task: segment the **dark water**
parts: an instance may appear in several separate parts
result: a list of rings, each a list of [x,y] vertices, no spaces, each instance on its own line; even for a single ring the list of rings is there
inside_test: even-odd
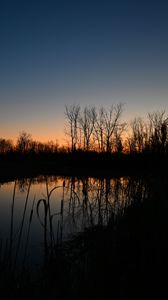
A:
[[[162,174],[156,176],[108,178],[74,177],[40,177],[1,184],[0,189],[0,285],[5,291],[9,291],[10,299],[14,299],[13,294],[16,293],[16,299],[34,299],[50,299],[54,299],[56,293],[63,299],[93,299],[98,298],[107,299],[112,290],[114,299],[146,299],[150,299],[157,295],[158,300],[164,298],[161,294],[167,293],[167,279],[166,274],[168,266],[168,220],[167,216],[168,206],[168,177]]]
[[[43,262],[45,251],[50,246],[59,244],[66,240],[71,238],[75,233],[82,232],[87,228],[93,227],[97,225],[106,225],[109,223],[111,216],[116,217],[124,214],[125,209],[135,200],[133,195],[138,194],[140,198],[140,201],[144,199],[147,192],[143,180],[123,177],[119,178],[110,178],[98,179],[94,178],[58,177],[40,177],[31,179],[25,179],[13,182],[5,183],[0,186],[0,227],[1,259],[7,259],[10,257],[15,264],[27,264],[33,266],[38,266]]]

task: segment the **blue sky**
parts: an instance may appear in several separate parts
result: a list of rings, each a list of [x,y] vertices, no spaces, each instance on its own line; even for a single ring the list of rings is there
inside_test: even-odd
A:
[[[168,1],[123,1],[98,1],[87,0],[81,1],[66,0],[62,1],[33,1],[1,0],[0,5],[0,36],[1,40],[0,55],[0,136],[15,139],[21,129],[31,133],[34,138],[43,140],[58,139],[64,135],[64,117],[65,105],[69,104],[78,103],[82,106],[87,105],[103,106],[108,107],[118,102],[125,103],[123,117],[127,121],[136,116],[145,116],[147,112],[168,108],[168,17]]]

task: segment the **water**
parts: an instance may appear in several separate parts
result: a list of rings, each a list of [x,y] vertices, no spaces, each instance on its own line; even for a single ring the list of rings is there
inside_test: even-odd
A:
[[[159,291],[166,286],[164,275],[168,266],[168,220],[167,216],[168,206],[168,178],[160,173],[156,176],[136,177],[105,178],[75,177],[40,177],[1,184],[0,189],[0,273],[1,285],[10,295],[12,300],[15,292],[21,299],[26,297],[31,298],[36,295],[42,299],[50,298],[50,296],[56,295],[63,299],[68,297],[75,299],[83,298],[108,295],[112,291],[114,299],[137,297],[136,293],[141,285],[140,298],[147,294],[152,295],[156,294],[155,289]],[[94,228],[81,234],[87,228]],[[158,282],[162,284],[160,289]]]
[[[69,239],[75,234],[83,231],[88,228],[98,225],[105,225],[113,218],[123,214],[126,207],[130,205],[133,200],[136,190],[140,192],[140,198],[144,198],[146,190],[141,180],[134,180],[130,178],[108,178],[98,179],[94,178],[60,177],[55,176],[45,177],[41,177],[30,179],[24,179],[13,182],[5,183],[0,186],[0,224],[1,260],[11,260],[16,265],[25,264],[31,266],[41,266],[47,251],[56,245],[60,244],[64,241]]]

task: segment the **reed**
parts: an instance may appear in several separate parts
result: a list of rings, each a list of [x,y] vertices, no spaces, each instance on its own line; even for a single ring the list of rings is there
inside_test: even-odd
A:
[[[18,257],[21,244],[22,240],[23,227],[24,225],[26,213],[27,207],[29,196],[31,184],[31,178],[29,181],[28,188],[25,201],[25,205],[24,206],[22,218],[20,226],[18,240],[16,250],[14,261],[13,270],[14,273],[15,271]]]
[[[16,179],[14,183],[13,194],[12,200],[11,211],[11,217],[10,232],[10,237],[9,252],[9,263],[11,267],[12,264],[12,260],[13,244],[13,231],[14,215],[14,205],[15,201],[16,187]]]
[[[35,195],[33,200],[31,209],[29,219],[27,234],[25,245],[25,249],[23,258],[22,267],[24,270],[27,254],[28,246],[30,233],[30,229],[32,221],[34,211],[35,197]]]
[[[55,245],[56,240],[58,244],[62,239],[63,223],[63,215],[64,195],[65,183],[63,183],[63,195],[61,201],[61,205],[60,212],[54,213],[51,212],[51,197],[54,191],[59,188],[62,188],[62,186],[56,186],[49,190],[48,181],[47,177],[45,178],[46,184],[46,198],[42,198],[37,201],[36,210],[37,216],[44,230],[44,245],[45,261],[47,262],[50,256],[51,257],[52,257]],[[61,221],[59,221],[57,228],[57,237],[55,240],[55,237],[53,225],[53,218],[58,215],[62,216],[61,217]],[[44,220],[41,219],[40,212],[40,208],[43,204],[44,212],[43,216]]]

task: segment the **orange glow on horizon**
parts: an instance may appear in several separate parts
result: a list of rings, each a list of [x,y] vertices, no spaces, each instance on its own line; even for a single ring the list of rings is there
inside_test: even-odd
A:
[[[8,139],[9,140],[13,141],[14,144],[16,144],[17,140],[18,137],[21,132],[24,131],[29,134],[31,135],[32,140],[37,141],[43,143],[47,143],[52,141],[55,145],[56,142],[59,146],[63,146],[67,145],[68,137],[66,135],[59,133],[61,134],[42,134],[40,133],[34,134],[31,132],[27,130],[21,130],[17,133],[19,134],[12,133],[14,134],[7,132],[1,133],[0,138]]]

